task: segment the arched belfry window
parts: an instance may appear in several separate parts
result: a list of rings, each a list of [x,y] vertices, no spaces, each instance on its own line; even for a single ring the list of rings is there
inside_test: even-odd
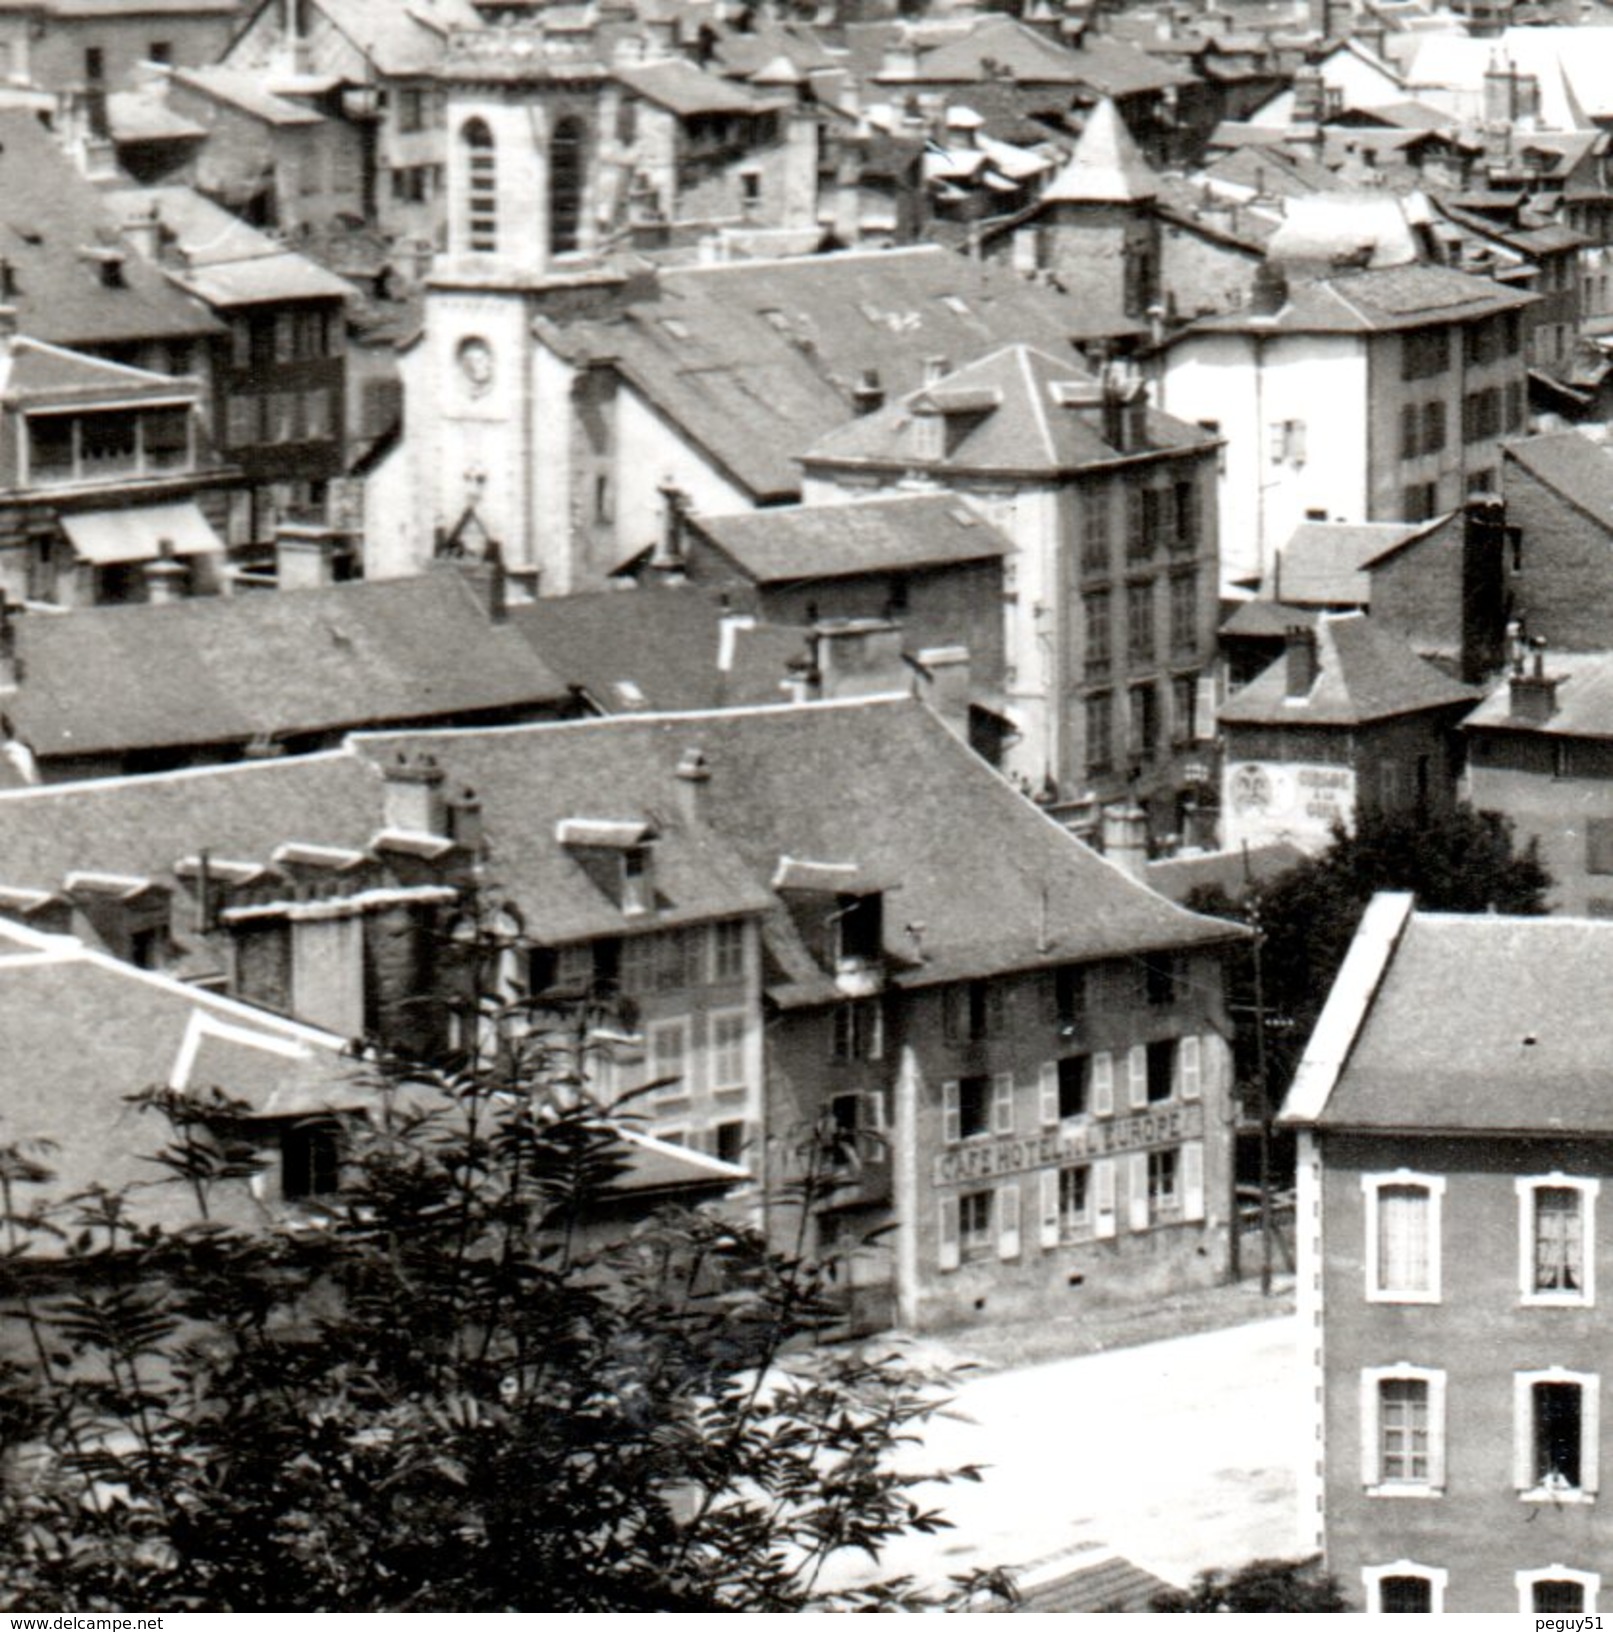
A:
[[[496,159],[492,131],[482,119],[472,119],[461,128],[460,137],[464,149],[466,184],[466,219],[468,248],[473,252],[492,253],[497,251],[497,192]]]
[[[551,136],[549,158],[549,253],[556,255],[574,252],[579,248],[584,186],[584,131],[580,120],[568,117],[557,122]]]

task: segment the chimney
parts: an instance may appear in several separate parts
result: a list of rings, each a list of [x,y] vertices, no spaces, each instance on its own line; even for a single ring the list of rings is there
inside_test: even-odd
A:
[[[955,735],[968,742],[971,695],[971,664],[968,646],[953,645],[919,650],[916,658],[920,672],[920,697]]]
[[[508,603],[508,573],[503,563],[501,547],[490,539],[481,557],[459,556],[435,558],[431,564],[432,569],[455,573],[481,604],[490,622],[496,624],[506,622]]]
[[[445,804],[447,835],[461,849],[478,854],[484,848],[485,836],[482,806],[474,788],[463,786],[447,797]]]
[[[783,686],[789,693],[789,699],[792,704],[806,704],[822,700],[822,677],[811,656],[803,656],[790,661]]]
[[[1250,315],[1262,317],[1276,317],[1288,303],[1289,292],[1287,279],[1279,268],[1264,259],[1255,269],[1249,297],[1248,308]]]
[[[687,497],[669,475],[657,487],[662,499],[661,529],[649,563],[651,568],[666,575],[668,581],[680,581],[686,565],[685,519],[689,504]]]
[[[1308,697],[1319,676],[1319,664],[1316,632],[1313,628],[1296,624],[1287,628],[1285,642],[1286,675],[1285,696],[1291,699],[1302,699]]]
[[[673,773],[677,784],[675,792],[681,816],[685,823],[692,826],[701,820],[706,787],[710,780],[711,773],[706,755],[697,745],[683,750]]]
[[[884,406],[885,395],[878,370],[870,368],[862,371],[853,392],[852,402],[855,414],[862,417],[875,412]]]
[[[144,564],[143,571],[148,605],[168,604],[185,598],[188,579],[188,567],[174,557],[172,540],[165,537],[158,540],[158,557]]]
[[[1102,815],[1102,851],[1105,856],[1136,879],[1143,879],[1148,855],[1148,821],[1146,813],[1134,804],[1105,806]]]
[[[1115,452],[1126,454],[1142,451],[1146,445],[1146,391],[1141,379],[1130,365],[1118,362],[1106,363],[1101,374],[1103,438]]]
[[[383,826],[392,831],[450,838],[447,803],[443,792],[445,774],[433,755],[400,750],[395,758],[383,766]]]
[[[1293,97],[1290,125],[1322,123],[1325,110],[1325,88],[1320,70],[1313,66],[1305,66],[1296,71],[1293,82]]]
[[[1556,710],[1557,678],[1546,676],[1544,666],[1544,642],[1538,638],[1531,643],[1534,649],[1531,671],[1525,672],[1521,664],[1509,678],[1509,716],[1511,720],[1530,725],[1545,725]]]
[[[156,204],[153,202],[139,207],[137,214],[121,223],[119,230],[124,241],[131,250],[142,259],[151,263],[159,262],[161,246],[161,224]]]
[[[945,356],[934,355],[924,358],[922,384],[926,388],[936,386],[950,371],[950,362]]]
[[[276,584],[281,591],[326,587],[335,581],[334,559],[338,543],[338,535],[330,528],[281,521],[275,528]]]
[[[850,619],[816,623],[811,633],[821,696],[825,700],[906,693],[910,687],[900,626],[883,619]]]
[[[1462,610],[1460,676],[1465,683],[1476,684],[1499,671],[1506,662],[1507,627],[1506,556],[1508,540],[1505,500],[1491,494],[1469,499],[1463,513],[1462,570]]]

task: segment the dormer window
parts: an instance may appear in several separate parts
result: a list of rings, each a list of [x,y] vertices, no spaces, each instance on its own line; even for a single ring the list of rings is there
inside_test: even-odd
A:
[[[839,962],[877,963],[882,955],[882,894],[841,897],[839,907],[837,956]]]
[[[945,425],[944,416],[934,411],[916,413],[913,422],[916,457],[927,462],[938,462],[945,456]]]
[[[621,902],[622,912],[627,915],[642,915],[653,909],[653,889],[649,845],[640,845],[624,850],[622,860],[622,872],[623,890]]]
[[[570,851],[595,884],[613,899],[624,916],[639,917],[653,913],[657,904],[652,849],[656,834],[650,824],[642,821],[600,820],[568,817],[557,825],[557,842]]]

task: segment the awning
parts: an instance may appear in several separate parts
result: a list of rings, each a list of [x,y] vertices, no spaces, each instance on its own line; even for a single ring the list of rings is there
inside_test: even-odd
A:
[[[223,553],[224,546],[194,501],[113,510],[81,512],[61,515],[60,523],[76,553],[84,560],[96,565],[154,560],[166,552],[179,557]]]

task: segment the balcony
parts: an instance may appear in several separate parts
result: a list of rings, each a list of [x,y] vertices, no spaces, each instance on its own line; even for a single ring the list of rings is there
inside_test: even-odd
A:
[[[27,458],[22,477],[24,486],[45,487],[106,483],[184,473],[194,468],[195,452],[191,413],[189,407],[167,407],[139,412],[121,410],[28,416],[27,424]]]

